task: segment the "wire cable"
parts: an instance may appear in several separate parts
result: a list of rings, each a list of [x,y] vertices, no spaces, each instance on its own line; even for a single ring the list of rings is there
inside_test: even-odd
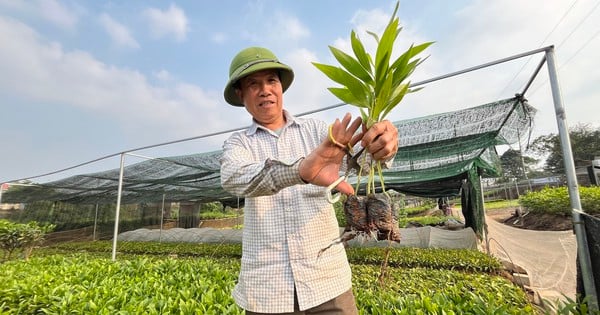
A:
[[[562,68],[568,64],[582,51],[597,37],[600,35],[600,30],[599,28],[582,46],[576,50],[574,54],[570,56],[567,60],[558,67],[558,70],[562,69]],[[534,95],[536,91],[537,91],[548,82],[548,79],[543,80],[538,86],[534,88],[530,94],[530,95]],[[597,4],[595,8],[599,6]]]
[[[565,38],[561,43],[557,45],[557,47],[562,46],[572,35],[591,15],[597,9],[600,4],[600,2],[597,2],[596,4],[588,13],[577,25]]]
[[[558,27],[573,8],[577,2],[579,0],[575,0],[568,9],[554,26],[552,29],[546,36],[540,44],[538,48],[542,47],[547,40],[554,32]],[[531,60],[532,56],[530,56],[521,67],[515,74],[513,77],[501,91],[499,94],[498,98],[501,96],[516,79],[518,76],[524,69],[529,62]]]

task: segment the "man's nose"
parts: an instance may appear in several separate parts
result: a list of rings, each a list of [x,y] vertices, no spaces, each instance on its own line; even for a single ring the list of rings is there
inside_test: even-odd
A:
[[[259,87],[260,88],[259,93],[260,96],[268,96],[270,94],[269,85],[268,86],[267,82],[264,82],[260,84]]]

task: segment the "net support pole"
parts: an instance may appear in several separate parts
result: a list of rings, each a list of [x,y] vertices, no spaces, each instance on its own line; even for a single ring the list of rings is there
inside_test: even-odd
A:
[[[97,203],[96,202],[95,211],[94,225],[93,232],[93,241],[97,240],[96,239],[96,235],[97,225],[98,214],[99,204]]]
[[[520,192],[518,182],[518,178],[516,177],[513,179],[515,180],[515,184],[516,198],[518,206],[518,209],[521,210],[521,207],[519,202],[520,196]]]
[[[572,209],[582,210],[574,162],[566,120],[566,116],[558,81],[557,71],[554,54],[554,47],[550,46],[546,51],[546,56],[552,95],[555,108],[555,114],[557,121],[558,129],[567,181],[568,190]],[[598,310],[598,302],[597,298],[593,272],[591,266],[591,261],[585,229],[581,216],[578,211],[573,210],[572,214],[574,229],[576,235],[578,259],[581,267],[581,271],[584,288],[590,310]]]
[[[165,193],[163,193],[162,200],[161,214],[160,225],[159,239],[159,243],[163,242],[162,241],[162,236],[163,226],[164,216],[165,198]]]
[[[121,153],[120,164],[120,168],[118,186],[117,202],[116,206],[115,217],[114,234],[113,238],[112,257],[112,261],[116,261],[116,256],[117,240],[118,234],[119,220],[121,201],[122,189],[123,181],[124,167],[124,163],[125,153]]]
[[[483,187],[483,185],[481,185],[481,175],[479,175],[479,179],[481,188],[481,197],[483,208],[483,214],[484,212],[483,219],[484,224],[483,234],[484,232],[483,239],[485,240],[486,246],[486,251],[489,255],[491,252],[490,245],[490,241],[489,237],[488,228],[487,222],[485,214],[486,213],[485,204],[485,195]]]

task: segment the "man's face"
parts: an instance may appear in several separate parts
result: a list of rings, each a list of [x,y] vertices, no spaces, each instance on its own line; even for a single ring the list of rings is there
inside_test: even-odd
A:
[[[273,70],[264,70],[251,74],[239,80],[239,87],[236,92],[244,104],[246,109],[258,123],[272,130],[281,128],[285,123],[283,112],[282,86],[277,71]]]

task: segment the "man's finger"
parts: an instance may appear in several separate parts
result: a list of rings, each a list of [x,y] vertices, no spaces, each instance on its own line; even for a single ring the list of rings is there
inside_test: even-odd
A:
[[[353,122],[351,126],[350,127],[349,131],[354,135],[358,129],[362,124],[362,119],[361,117],[357,117]]]
[[[343,181],[334,188],[341,193],[348,195],[352,195],[354,194],[354,190],[352,186],[348,182],[344,181]]]
[[[364,136],[362,140],[362,144],[363,146],[367,146],[373,142],[374,142],[376,138],[387,131],[386,121],[382,121],[375,124],[365,131],[366,127],[363,127]]]
[[[345,147],[348,143],[352,146],[359,140],[353,141],[353,139],[357,130],[359,129],[362,123],[362,118],[358,117],[350,124],[352,117],[350,113],[346,113],[342,120],[336,119],[334,123],[331,125],[332,129],[332,134],[336,141]]]

